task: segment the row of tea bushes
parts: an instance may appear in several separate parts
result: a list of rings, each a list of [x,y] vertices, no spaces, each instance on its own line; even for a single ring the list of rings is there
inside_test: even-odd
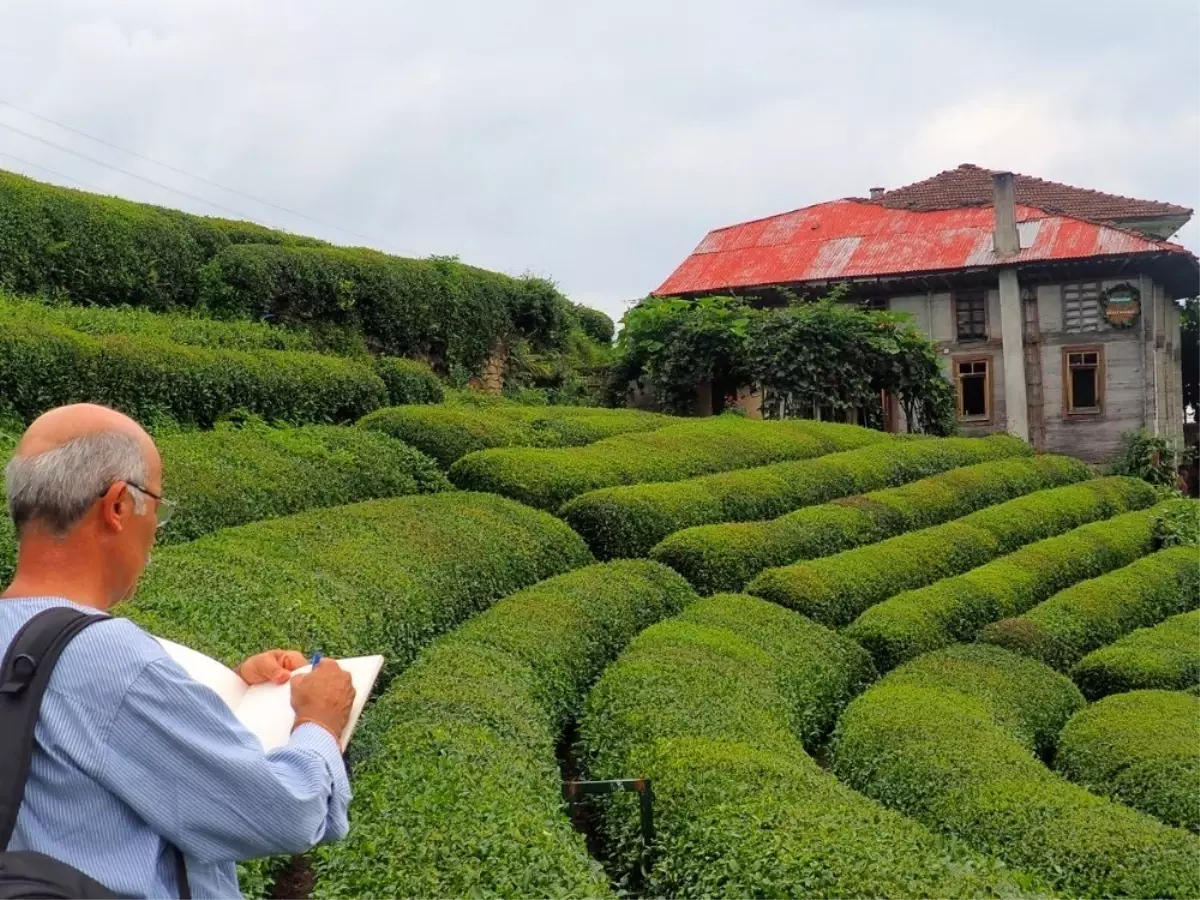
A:
[[[562,407],[526,406],[499,402],[482,405],[453,402],[435,406],[396,406],[375,411],[360,421],[363,428],[382,432],[416,447],[435,459],[447,469],[465,455],[488,448],[533,446],[546,447],[582,446],[614,435],[654,430],[676,421],[664,415],[635,410],[582,407]]]
[[[1012,866],[1043,877],[1066,896],[1192,898],[1200,895],[1200,841],[1195,837],[1114,802],[1100,798],[1052,773],[1034,754],[1048,754],[1062,726],[1086,702],[1072,683],[1042,663],[992,645],[961,645],[929,654],[891,673],[848,706],[838,725],[833,771],[853,788],[940,831],[958,836],[982,852],[999,857]]]
[[[719,595],[692,604],[681,616],[649,628],[607,669],[590,696],[581,729],[582,754],[591,778],[650,777],[654,793],[656,839],[648,880],[640,884],[635,875],[641,855],[636,802],[627,796],[614,797],[602,807],[603,838],[614,868],[632,877],[630,887],[649,897],[948,897],[1021,896],[1021,886],[992,862],[847,789],[808,757],[797,735],[817,736],[840,707],[872,677],[869,659],[849,641],[787,610],[745,596]]]
[[[1000,460],[958,468],[898,487],[880,490],[799,510],[771,521],[701,526],[677,531],[652,549],[650,556],[682,573],[702,593],[741,589],[765,569],[829,555],[957,518],[985,507],[1035,491],[1089,479],[1091,471],[1087,465],[1068,457],[1050,455]]]
[[[1105,795],[1179,827],[1200,832],[1200,698],[1180,692],[1144,690],[1110,696],[1072,716],[1059,737],[1055,768],[1066,777],[1097,794]]]
[[[854,494],[906,483],[954,468],[1013,456],[1033,456],[1028,444],[1007,434],[982,438],[950,438],[882,442],[826,456],[716,474],[681,481],[620,486],[588,492],[568,502],[559,513],[586,540],[598,558],[642,557],[672,532],[709,523],[741,522],[774,518],[803,507]]]
[[[562,778],[554,752],[565,727],[577,715],[591,683],[637,633],[654,622],[678,612],[696,596],[680,576],[648,560],[589,566],[541,583],[506,598],[425,649],[373,707],[356,739],[355,796],[350,813],[354,826],[345,841],[318,851],[314,897],[610,897],[609,883],[562,810]]]
[[[845,632],[870,651],[877,665],[884,671],[921,654],[963,640],[971,640],[991,621],[1021,613],[1074,583],[1130,564],[1154,549],[1153,517],[1159,508],[1132,512],[1083,526],[1064,534],[1036,542],[956,577],[948,578],[923,588],[900,593],[866,610]],[[1173,500],[1166,504],[1181,504],[1195,501]]]
[[[1069,673],[1090,700],[1110,694],[1141,689],[1193,690],[1200,685],[1200,610],[1175,615],[1155,626],[1137,630],[1110,645],[1090,652]]]
[[[0,294],[0,322],[4,327],[19,323],[38,323],[63,327],[94,336],[125,334],[156,338],[179,344],[217,349],[315,351],[319,349],[308,331],[283,328],[259,322],[224,321],[177,313],[153,313],[144,309],[86,306],[47,302]]]
[[[221,425],[212,431],[161,434],[156,441],[164,461],[164,493],[179,505],[174,516],[156,539],[161,546],[191,540],[219,529],[300,512],[312,508],[336,506],[361,500],[440,492],[452,487],[432,460],[411,447],[382,435],[345,427],[319,426],[279,429],[250,425],[242,428]],[[7,583],[15,557],[15,538],[10,518],[0,518],[0,582]]]
[[[541,580],[593,561],[584,543],[561,520],[493,495],[450,492],[433,495],[369,501],[231,528],[156,552],[135,599],[122,607],[126,614],[155,634],[192,646],[231,665],[266,647],[295,647],[307,652],[319,649],[331,657],[359,655],[366,647],[387,656],[387,673],[402,670],[426,643],[490,605],[494,600]]]
[[[351,422],[386,403],[387,389],[369,361],[290,351],[213,349],[172,343],[163,339],[131,335],[90,336],[58,326],[25,322],[5,324],[0,330],[0,399],[27,422],[51,407],[85,400],[111,406],[147,423],[165,419],[206,428],[230,413],[240,409],[270,420],[294,424]]]
[[[748,592],[799,611],[829,626],[845,626],[869,609],[891,597],[967,571],[1022,546],[1125,511],[1146,508],[1157,498],[1156,490],[1142,480],[1123,476],[1113,476],[1035,492],[970,514],[962,518],[827,557],[763,572],[749,585]]]
[[[461,488],[497,493],[547,511],[557,511],[567,500],[591,490],[615,485],[657,481],[676,481],[701,475],[795,459],[804,459],[894,440],[881,432],[855,426],[802,420],[766,422],[725,415],[685,422],[649,432],[611,437],[586,446],[557,449],[503,448],[470,453],[455,463],[450,472],[451,480]]]
[[[1069,587],[1034,607],[1020,617],[1004,619],[986,626],[979,639],[1032,656],[1060,671],[1066,671],[1091,651],[1103,646],[1140,627],[1151,626],[1172,615],[1200,607],[1200,565],[1195,547],[1176,546],[1153,553],[1123,568]]]

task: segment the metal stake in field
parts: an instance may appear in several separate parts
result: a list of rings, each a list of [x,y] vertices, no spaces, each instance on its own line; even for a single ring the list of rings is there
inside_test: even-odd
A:
[[[581,795],[600,795],[624,792],[635,792],[639,794],[640,825],[643,844],[643,850],[641,866],[641,876],[643,880],[647,879],[651,863],[652,846],[655,837],[653,815],[653,793],[651,780],[645,778],[591,781],[569,781],[564,783],[564,792],[569,802],[573,804],[577,803]]]

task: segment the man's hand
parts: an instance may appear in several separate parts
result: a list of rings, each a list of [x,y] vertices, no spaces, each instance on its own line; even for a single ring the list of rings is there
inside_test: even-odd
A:
[[[338,741],[347,724],[355,694],[350,675],[332,659],[322,659],[311,673],[297,676],[293,679],[291,687],[291,703],[296,715],[296,727],[306,722],[312,722],[325,728]]]
[[[291,671],[308,665],[308,661],[300,652],[275,649],[258,654],[249,658],[238,667],[237,674],[249,685],[267,683],[284,684],[291,678]]]

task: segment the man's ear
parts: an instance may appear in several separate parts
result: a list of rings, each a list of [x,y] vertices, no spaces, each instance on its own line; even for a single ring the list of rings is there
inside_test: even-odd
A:
[[[123,531],[125,518],[133,512],[132,505],[132,498],[125,482],[114,482],[99,500],[101,521],[107,529],[118,532]]]

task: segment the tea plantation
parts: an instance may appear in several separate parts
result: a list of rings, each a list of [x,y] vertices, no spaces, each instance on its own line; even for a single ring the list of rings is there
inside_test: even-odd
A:
[[[388,661],[347,755],[354,789],[349,838],[300,858],[245,861],[241,885],[250,896],[371,897],[1200,897],[1200,559],[1197,503],[1132,477],[1108,475],[1069,457],[1038,454],[1017,438],[922,438],[809,420],[681,419],[633,410],[466,401],[424,362],[393,356],[438,343],[438,318],[427,309],[407,333],[399,316],[418,282],[461,288],[462,316],[486,307],[490,329],[521,318],[529,286],[466,267],[420,266],[126,206],[88,208],[143,237],[105,249],[114,268],[94,283],[98,307],[81,304],[90,283],[38,262],[39,242],[81,227],[24,180],[0,179],[14,212],[28,238],[0,286],[56,292],[55,300],[0,297],[0,452],[7,459],[23,426],[51,405],[88,400],[122,408],[151,428],[165,460],[165,494],[180,503],[137,593],[118,613],[231,664],[264,647],[285,646],[337,656],[383,653]],[[361,337],[332,346],[319,328],[279,327],[238,314],[270,308],[291,270],[386,282],[387,291],[340,321]],[[647,844],[634,793],[567,802],[563,781],[648,779],[655,821]],[[128,274],[146,267],[144,247],[157,245],[178,276],[173,288],[131,290]],[[17,555],[8,521],[0,525],[0,576],[10,577]],[[478,361],[486,333],[449,354]]]

